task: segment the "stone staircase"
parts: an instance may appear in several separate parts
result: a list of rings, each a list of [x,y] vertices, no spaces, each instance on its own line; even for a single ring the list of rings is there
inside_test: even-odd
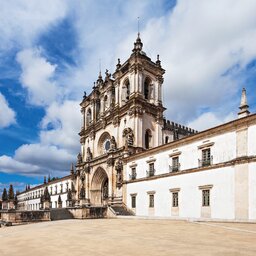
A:
[[[115,212],[116,216],[134,216],[135,214],[124,205],[112,205],[114,206],[110,206],[113,211]]]
[[[53,221],[57,220],[72,219],[74,218],[72,214],[73,213],[70,213],[68,209],[64,208],[54,208],[50,210],[50,219]]]

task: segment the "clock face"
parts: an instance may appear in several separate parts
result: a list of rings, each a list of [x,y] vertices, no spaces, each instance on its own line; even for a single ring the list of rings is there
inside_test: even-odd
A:
[[[106,152],[109,151],[110,147],[110,141],[108,140],[106,140],[104,144],[104,149]]]

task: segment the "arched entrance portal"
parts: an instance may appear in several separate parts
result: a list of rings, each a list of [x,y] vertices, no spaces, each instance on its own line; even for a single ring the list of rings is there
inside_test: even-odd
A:
[[[92,205],[103,205],[107,204],[108,198],[108,194],[109,186],[108,177],[104,169],[100,167],[95,171],[95,172],[92,179],[91,188],[91,200],[90,200]]]

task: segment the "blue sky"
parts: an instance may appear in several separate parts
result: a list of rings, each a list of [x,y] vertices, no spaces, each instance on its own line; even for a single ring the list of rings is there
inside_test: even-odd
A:
[[[69,173],[70,163],[74,162],[80,149],[78,133],[80,129],[81,118],[79,106],[84,90],[89,93],[98,75],[100,58],[103,72],[106,68],[112,73],[119,57],[123,63],[129,56],[136,38],[137,28],[137,17],[140,16],[140,30],[145,52],[155,61],[158,53],[166,71],[164,85],[164,104],[168,109],[165,114],[167,118],[199,130],[208,128],[236,118],[242,88],[246,87],[251,113],[256,111],[255,75],[256,71],[256,20],[255,16],[256,2],[252,0],[237,1],[231,0],[206,1],[202,0],[191,1],[187,0],[174,1],[168,0],[114,1],[50,0],[38,1],[22,0],[0,1],[0,146],[0,191],[11,183],[15,185],[16,189],[23,190],[26,184],[37,184],[43,181],[43,175],[63,176]]]

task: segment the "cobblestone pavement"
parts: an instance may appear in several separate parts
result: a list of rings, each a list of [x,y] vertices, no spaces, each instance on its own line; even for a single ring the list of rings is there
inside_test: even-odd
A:
[[[113,219],[100,219],[96,220],[67,220],[41,223],[0,228],[0,255],[3,256],[35,256],[68,255],[72,256],[83,255],[103,256],[108,255],[138,255],[157,256],[166,255],[170,256],[177,255],[214,255],[223,256],[228,255],[232,256],[241,255],[256,255],[256,224],[187,222],[183,221],[163,220]]]

